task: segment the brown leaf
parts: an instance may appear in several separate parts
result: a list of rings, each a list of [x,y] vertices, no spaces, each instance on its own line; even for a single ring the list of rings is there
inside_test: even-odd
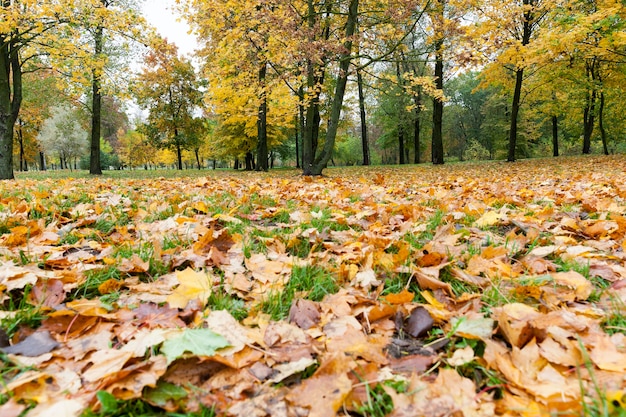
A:
[[[414,337],[419,337],[423,335],[431,329],[434,323],[434,321],[426,309],[422,307],[418,307],[412,311],[404,326],[404,330],[409,334]]]
[[[62,281],[57,279],[49,279],[47,280],[39,280],[30,293],[30,300],[32,304],[53,308],[61,304],[65,299],[66,292]]]
[[[344,401],[352,389],[352,383],[347,375],[348,367],[346,367],[346,361],[342,354],[338,354],[331,357],[331,359],[322,364],[313,376],[305,380],[299,385],[294,388],[286,397],[289,402],[295,405],[309,409],[309,417],[323,417],[334,416],[338,410],[342,407]]]
[[[318,324],[320,320],[320,313],[318,304],[312,301],[304,299],[297,299],[292,305],[289,312],[289,322],[295,324],[302,329],[306,330]]]
[[[1,349],[6,353],[21,355],[29,357],[35,357],[50,352],[60,345],[59,343],[51,337],[50,332],[45,330],[43,331],[37,331],[22,341],[12,346]]]

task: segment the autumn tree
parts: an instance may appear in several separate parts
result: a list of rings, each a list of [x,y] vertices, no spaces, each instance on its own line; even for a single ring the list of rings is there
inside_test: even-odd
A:
[[[50,109],[56,104],[58,105],[64,101],[63,95],[57,86],[58,79],[51,70],[40,70],[33,72],[24,73],[23,100],[15,131],[15,144],[17,148],[18,168],[23,171],[27,169],[28,163],[38,160],[41,169],[45,169],[45,163],[43,150],[37,140],[37,136],[45,119],[50,116]]]
[[[493,0],[481,0],[477,12],[480,23],[476,25],[477,30],[474,34],[478,42],[484,42],[487,46],[482,48],[488,58],[495,56],[495,60],[489,67],[486,79],[489,83],[493,82],[502,85],[511,95],[507,161],[516,161],[519,115],[522,96],[522,86],[528,71],[537,61],[532,59],[531,43],[538,35],[540,26],[554,5],[553,0],[520,0],[508,2],[504,2]]]
[[[608,154],[607,135],[605,127],[605,118],[608,90],[622,89],[624,79],[623,66],[626,62],[626,39],[622,36],[626,23],[626,6],[624,2],[609,0],[605,1],[601,0],[585,1],[571,0],[564,5],[554,9],[554,27],[545,37],[556,65],[566,65],[572,81],[568,90],[573,93],[579,91],[582,96],[582,130],[583,134],[582,153],[587,154],[591,152],[591,143],[595,125],[597,124],[604,154]]]
[[[288,138],[282,133],[290,127],[296,98],[290,93],[292,54],[289,43],[293,36],[289,33],[290,27],[286,25],[293,13],[288,4],[280,1],[260,2],[253,0],[244,1],[222,0],[187,1],[186,15],[197,32],[202,46],[199,52],[202,62],[202,70],[209,82],[204,101],[214,114],[218,124],[216,131],[222,132],[213,139],[222,142],[211,145],[224,157],[245,158],[247,169],[253,169],[253,155],[256,155],[256,170],[268,170],[268,152]],[[233,14],[237,15],[238,19],[232,19]]]
[[[203,82],[198,76],[190,60],[179,56],[176,46],[164,40],[159,40],[147,54],[142,72],[138,77],[133,87],[133,91],[140,106],[144,106],[149,113],[144,131],[158,148],[166,148],[174,151],[177,156],[177,166],[179,170],[183,170],[182,157],[183,150],[191,148],[196,137],[192,133],[194,126],[194,114],[200,106],[202,98],[200,88]]]
[[[13,141],[14,129],[21,108],[23,97],[23,74],[25,67],[32,63],[34,57],[42,52],[35,47],[55,44],[55,38],[51,30],[71,18],[71,9],[62,2],[58,3],[32,2],[22,4],[9,0],[1,0],[0,5],[0,13],[2,17],[0,24],[0,179],[14,179],[13,168]]]
[[[87,150],[87,141],[88,133],[83,127],[80,118],[80,112],[72,108],[68,105],[55,106],[51,111],[51,116],[45,120],[38,135],[38,139],[47,153],[50,154],[58,155],[61,168],[72,168],[73,163]]]
[[[125,79],[124,74],[128,74],[128,60],[130,48],[129,43],[139,41],[146,44],[152,34],[147,28],[145,22],[138,12],[138,0],[83,0],[79,10],[80,24],[73,38],[73,44],[84,44],[83,50],[87,52],[82,60],[82,65],[86,64],[86,73],[82,77],[84,85],[89,85],[91,101],[91,129],[89,174],[102,174],[100,159],[101,152],[100,143],[102,136],[102,99],[105,94],[111,94],[116,84]]]

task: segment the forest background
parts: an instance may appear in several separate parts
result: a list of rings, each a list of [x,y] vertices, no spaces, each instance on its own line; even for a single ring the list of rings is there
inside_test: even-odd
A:
[[[3,1],[0,40],[0,178],[12,178],[14,169],[83,168],[96,175],[110,168],[198,167],[228,167],[265,170],[272,166],[297,166],[307,174],[320,174],[328,165],[397,164],[473,159],[507,159],[594,152],[623,152],[625,124],[622,114],[625,50],[624,18],[626,7],[621,1],[531,0],[513,2],[448,0],[369,2],[365,1],[339,2],[177,1],[178,9],[197,37],[199,48],[193,56],[183,56],[142,18],[138,0],[94,0],[65,2]]]

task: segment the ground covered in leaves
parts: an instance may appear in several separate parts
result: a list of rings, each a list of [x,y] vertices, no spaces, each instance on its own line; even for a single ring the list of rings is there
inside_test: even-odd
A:
[[[189,178],[147,178],[21,179],[0,184],[0,360],[0,416],[226,415],[243,416],[459,416],[624,415],[626,379],[626,157],[616,156],[416,167],[329,169],[323,178],[302,177],[294,170],[267,173],[205,172]]]

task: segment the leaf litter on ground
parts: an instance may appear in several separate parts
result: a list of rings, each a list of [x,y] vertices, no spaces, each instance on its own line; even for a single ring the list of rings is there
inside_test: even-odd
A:
[[[198,177],[43,179],[24,178],[0,184],[0,317],[2,324],[0,414],[4,416],[101,413],[108,416],[120,401],[139,400],[166,413],[192,413],[211,408],[216,415],[319,416],[344,415],[439,416],[623,415],[626,384],[626,158],[613,156],[451,165],[329,169],[326,177],[309,178],[290,170],[267,173],[204,172]]]

